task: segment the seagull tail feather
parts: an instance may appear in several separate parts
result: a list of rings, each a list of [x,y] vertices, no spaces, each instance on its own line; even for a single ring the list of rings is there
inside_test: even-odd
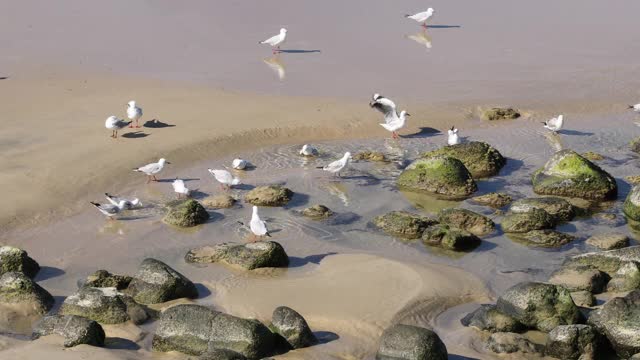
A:
[[[628,105],[628,108],[631,109],[635,108],[635,106],[633,105]]]
[[[133,171],[136,172],[140,172],[142,171],[138,169],[140,168],[133,168]]]
[[[322,166],[318,166],[320,167],[316,167],[316,169],[321,169],[325,168]]]
[[[412,16],[413,15],[407,14],[405,14],[404,17],[408,18]]]
[[[109,198],[113,198],[114,196],[108,193],[105,193],[105,196]]]
[[[98,207],[101,205],[98,203],[90,201],[91,204],[97,207]]]

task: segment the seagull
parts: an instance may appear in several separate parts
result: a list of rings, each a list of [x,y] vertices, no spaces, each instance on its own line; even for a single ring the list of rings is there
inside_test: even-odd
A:
[[[351,159],[351,154],[350,152],[346,152],[343,157],[339,160],[333,162],[323,167],[319,167],[317,168],[338,175],[336,176],[340,177],[340,171],[345,168],[348,164],[350,159]]]
[[[299,152],[300,155],[309,157],[318,155],[318,150],[314,147],[313,146],[305,143]]]
[[[452,128],[448,130],[448,138],[447,142],[450,146],[459,144],[462,142],[461,141],[458,135],[458,129],[453,126],[452,127]]]
[[[178,199],[179,197],[180,199],[183,194],[187,198],[190,194],[191,190],[186,187],[184,181],[180,179],[176,178],[172,184],[174,190],[178,195]]]
[[[286,39],[286,35],[287,31],[285,28],[281,28],[279,34],[272,37],[266,40],[259,42],[259,44],[267,44],[275,48],[273,51],[274,54],[281,51],[280,49],[280,45],[284,43]]]
[[[131,128],[133,127],[133,121],[137,122],[136,123],[136,128],[140,128],[139,124],[138,123],[140,118],[142,117],[143,113],[141,108],[136,106],[136,102],[132,100],[128,102],[127,115],[127,116],[132,122],[131,122],[129,127]]]
[[[559,115],[558,117],[554,118],[551,119],[545,122],[543,122],[545,128],[555,133],[562,129],[563,125],[563,115]]]
[[[208,169],[209,173],[211,173],[220,184],[221,187],[226,186],[227,189],[231,188],[231,186],[240,184],[240,180],[237,178],[233,177],[231,173],[229,171],[225,170],[220,170]]]
[[[258,238],[266,236],[267,237],[272,237],[270,235],[265,221],[261,220],[258,214],[258,207],[253,205],[252,212],[252,216],[249,224],[249,228],[255,237]],[[239,224],[246,226],[243,222],[238,221]]]
[[[93,205],[102,213],[106,216],[111,220],[113,220],[113,217],[119,213],[120,211],[125,210],[125,202],[126,201],[122,200],[116,205],[112,204],[102,204],[94,202],[89,202]]]
[[[135,172],[141,172],[145,173],[148,177],[147,184],[152,180],[154,181],[158,181],[155,175],[159,173],[163,169],[165,164],[172,164],[163,158],[162,158],[156,163],[151,163],[141,167],[132,169]]]
[[[128,125],[131,124],[131,121],[127,122],[121,119],[119,119],[115,116],[111,116],[106,119],[105,126],[108,129],[112,130],[112,134],[111,137],[113,138],[117,138],[118,132],[120,130],[124,128]]]
[[[640,102],[639,104],[631,105],[628,106],[629,109],[633,109],[634,112],[640,112]]]
[[[397,131],[401,129],[405,126],[407,116],[410,116],[410,114],[403,110],[398,117],[394,110],[395,118],[388,122],[379,124],[387,130],[391,132],[394,139],[398,139]],[[385,118],[386,120],[386,115]]]
[[[374,108],[383,113],[385,117],[385,122],[388,123],[393,119],[393,113],[396,113],[396,104],[391,100],[377,93],[375,93],[372,98],[373,98],[369,105]]]
[[[142,205],[138,198],[133,198],[135,199],[130,200],[112,195],[108,193],[104,193],[107,199],[112,205],[116,205],[116,206],[120,204],[120,202],[124,201],[124,209],[129,210]]]
[[[427,28],[427,23],[426,25],[427,20],[431,18],[432,17],[434,13],[434,9],[432,8],[428,8],[427,11],[417,13],[413,15],[405,15],[405,17],[416,21],[423,24],[421,25],[426,28]]]
[[[238,159],[234,159],[232,163],[232,168],[238,170],[245,170],[248,165],[248,161],[245,161],[247,160],[236,158]]]

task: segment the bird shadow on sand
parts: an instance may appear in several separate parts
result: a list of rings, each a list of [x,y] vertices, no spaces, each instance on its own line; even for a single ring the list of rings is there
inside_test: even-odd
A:
[[[171,127],[175,127],[176,125],[165,123],[157,119],[147,120],[143,125],[143,127],[148,128],[152,128],[156,129],[163,128]]]
[[[595,134],[590,132],[585,132],[574,130],[561,130],[557,133],[564,135],[584,136],[588,136],[593,135]]]
[[[426,29],[443,29],[456,28],[460,28],[463,26],[459,25],[427,25]]]
[[[329,252],[327,253],[311,255],[304,257],[289,257],[289,268],[295,268],[304,266],[311,263],[314,264],[319,265],[322,260],[328,256],[339,254],[336,252]]]
[[[0,80],[5,80],[9,78],[10,77],[0,77]]]
[[[317,50],[312,50],[294,49],[287,49],[283,50],[280,50],[279,53],[298,54],[316,53],[320,53],[322,51],[315,49]]]
[[[133,131],[135,132],[131,132],[124,134],[122,134],[121,137],[130,139],[143,138],[149,136],[150,134],[145,133],[141,131]]]
[[[66,274],[64,273],[66,272],[61,269],[53,267],[45,266],[41,266],[40,270],[37,274],[35,278],[35,281],[41,281],[49,279],[60,276]]]
[[[418,132],[412,134],[404,135],[400,135],[401,138],[424,138],[428,137],[433,136],[440,133],[440,131],[436,129],[428,127],[420,127]]]

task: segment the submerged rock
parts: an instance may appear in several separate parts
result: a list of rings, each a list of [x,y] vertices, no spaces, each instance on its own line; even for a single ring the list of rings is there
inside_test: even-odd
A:
[[[596,305],[596,300],[594,296],[591,292],[587,291],[577,291],[571,293],[571,297],[576,305],[579,307],[591,307]]]
[[[461,251],[470,250],[480,245],[481,239],[469,232],[444,224],[438,224],[429,227],[424,232],[422,236],[422,240],[425,245],[441,247],[448,250]]]
[[[329,217],[333,215],[333,212],[327,207],[323,205],[314,205],[312,206],[307,208],[302,211],[302,214],[307,217],[314,219],[320,219]]]
[[[525,353],[537,353],[541,351],[537,346],[522,335],[516,333],[506,332],[498,332],[492,334],[488,339],[486,345],[487,349],[495,353],[505,353],[509,354],[518,352]]]
[[[74,294],[67,297],[64,301],[60,310],[60,314],[65,315],[75,315],[96,321],[103,324],[116,324],[125,322],[130,320],[135,324],[140,324],[147,320],[149,316],[144,307],[136,303],[130,296],[120,293],[114,288],[97,288],[85,287],[80,289]]]
[[[355,160],[362,161],[366,161],[383,162],[387,161],[386,157],[385,157],[384,153],[375,151],[363,151],[354,155],[353,158]]]
[[[381,337],[380,343],[376,357],[377,360],[448,360],[448,353],[445,345],[440,339],[436,333],[428,329],[409,325],[398,324],[392,326],[384,331]]]
[[[577,255],[571,257],[565,262],[564,266],[569,266],[575,264],[579,264],[590,265],[612,276],[615,274],[622,265],[628,262],[633,262],[640,263],[640,246],[633,246],[624,248],[599,252],[594,252]]]
[[[209,246],[205,246],[190,250],[185,257],[186,261],[192,263],[209,263],[222,262],[234,266],[238,266],[245,269],[250,270],[267,267],[287,267],[289,263],[289,259],[284,249],[279,243],[272,241],[258,242],[245,244],[231,243],[226,243]]]
[[[212,196],[206,198],[202,201],[204,206],[213,209],[218,209],[229,208],[233,207],[237,200],[233,197],[227,194],[220,194]]]
[[[539,230],[553,228],[555,225],[555,221],[553,217],[543,209],[534,208],[527,212],[522,212],[518,213],[510,212],[506,214],[502,221],[501,226],[504,232],[509,233],[525,233],[534,230]]]
[[[637,353],[640,353],[640,290],[636,290],[623,297],[619,297],[612,299],[606,303],[599,309],[591,313],[588,322],[596,328],[600,332],[604,334],[612,345],[618,355],[623,358],[627,358]]]
[[[481,115],[481,119],[493,121],[496,120],[513,119],[518,119],[521,115],[516,109],[508,107],[506,108],[495,107],[483,111]]]
[[[483,142],[472,141],[466,142],[451,146],[446,146],[423,154],[422,157],[427,158],[442,156],[454,158],[460,160],[468,170],[474,178],[482,178],[497,175],[502,167],[506,164],[506,159],[494,148],[488,144]]]
[[[278,185],[270,185],[266,186],[258,186],[245,195],[245,201],[253,205],[260,206],[268,206],[272,207],[277,206],[284,206],[293,198],[293,191],[285,187]]]
[[[632,291],[633,290],[640,289],[640,264],[636,262],[626,262],[621,265],[611,279],[607,285],[607,291],[618,292]]]
[[[272,317],[271,328],[274,332],[282,336],[293,349],[297,349],[315,345],[318,341],[314,334],[313,334],[306,321],[297,311],[285,306],[280,306],[274,310]]]
[[[399,187],[408,191],[428,193],[455,199],[462,199],[468,197],[477,190],[477,186],[471,175],[463,163],[456,159],[449,157],[440,156],[438,157],[424,158],[416,160],[412,163],[402,172],[397,181]]]
[[[525,213],[530,212],[534,209],[542,209],[552,216],[556,222],[567,222],[572,220],[576,216],[576,212],[574,206],[566,200],[558,197],[543,197],[539,198],[527,198],[519,200],[513,203],[510,208],[510,211],[514,213]]]
[[[462,325],[476,328],[483,331],[496,332],[520,332],[526,330],[525,326],[513,318],[498,311],[495,305],[485,304],[487,305],[482,305],[477,309],[471,313],[467,314],[461,321]]]
[[[595,294],[603,292],[609,279],[608,275],[589,265],[573,265],[575,266],[564,267],[554,272],[549,280],[550,283],[563,286],[570,291],[588,291]]]
[[[180,298],[198,298],[198,292],[194,284],[188,279],[161,261],[151,258],[147,258],[141,263],[126,292],[132,296],[136,302],[143,304],[153,304],[160,303]]]
[[[33,314],[44,314],[50,310],[54,304],[54,299],[52,295],[36,283],[26,275],[20,272],[8,272],[0,276],[0,305],[13,305],[18,304],[28,306]]]
[[[537,194],[573,197],[581,198],[591,200],[600,200],[613,199],[617,194],[617,185],[614,178],[599,167],[575,152],[567,149],[568,150],[562,150],[554,154],[544,167],[536,171],[532,178],[534,190]]]
[[[119,275],[113,274],[105,270],[98,270],[87,277],[85,281],[79,284],[79,287],[109,288],[115,288],[118,290],[123,290],[127,288],[132,279],[132,276],[123,275]]]
[[[625,200],[623,207],[623,211],[626,216],[631,219],[635,221],[640,221],[640,185],[635,185],[632,189]]]
[[[72,315],[55,315],[51,316],[47,316],[40,320],[35,326],[33,336],[35,338],[52,334],[56,334],[63,337],[64,341],[63,346],[70,347],[83,344],[95,346],[104,346],[105,337],[105,333],[101,325],[94,321],[80,316]]]
[[[501,193],[489,193],[484,195],[473,197],[471,200],[481,205],[489,206],[495,208],[501,208],[511,203],[512,199],[509,195]]]
[[[636,137],[638,138],[634,138],[630,143],[631,152],[632,151],[638,153],[640,153],[640,137]]]
[[[192,227],[206,222],[211,217],[203,206],[195,200],[190,199],[188,200],[170,204],[169,209],[163,220],[165,223],[176,226],[183,227]]]
[[[626,247],[629,245],[629,238],[625,234],[619,233],[609,233],[594,235],[586,240],[586,244],[596,247],[603,250],[607,250],[618,249]]]
[[[577,239],[572,235],[549,229],[544,229],[542,230],[534,230],[524,233],[514,233],[507,235],[513,240],[523,243],[528,246],[534,247],[553,248],[563,246]]]
[[[18,248],[10,246],[0,246],[0,275],[10,272],[20,272],[31,278],[34,278],[40,270],[39,264],[29,256],[27,252]]]
[[[602,338],[592,326],[576,324],[574,325],[562,325],[557,327],[550,332],[546,345],[546,354],[556,358],[565,360],[592,359],[597,359],[601,357],[603,348]]]
[[[449,209],[445,209],[440,212],[438,218],[439,222],[467,231],[477,236],[483,236],[492,233],[495,229],[495,225],[493,221],[485,216],[466,209],[461,209],[451,208]]]
[[[417,239],[421,237],[426,228],[432,225],[437,224],[437,220],[404,211],[393,211],[386,214],[375,217],[372,222],[377,227],[390,235],[410,239]]]
[[[582,154],[583,157],[591,161],[599,161],[604,160],[604,156],[603,156],[600,154],[590,151],[589,151]]]

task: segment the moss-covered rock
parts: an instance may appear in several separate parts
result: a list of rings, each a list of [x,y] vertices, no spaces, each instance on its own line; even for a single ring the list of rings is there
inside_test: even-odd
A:
[[[501,208],[511,203],[512,201],[512,197],[506,194],[500,193],[490,193],[474,197],[470,200],[481,205],[489,206],[495,208]]]
[[[431,330],[415,326],[398,324],[386,329],[381,336],[380,343],[376,356],[376,360],[448,360],[448,353],[446,347],[437,334]]]
[[[477,236],[467,231],[444,224],[437,224],[427,228],[422,235],[422,240],[425,245],[441,247],[448,250],[459,251],[468,251],[480,245],[481,241]]]
[[[580,291],[584,290],[596,294],[603,292],[610,277],[593,266],[587,265],[573,265],[575,266],[564,267],[554,272],[549,280],[550,283],[563,286],[570,291]]]
[[[39,271],[40,267],[38,263],[30,257],[29,257],[27,252],[18,248],[10,246],[0,246],[0,275],[9,272],[20,272],[33,279]]]
[[[18,304],[28,306],[31,313],[38,314],[44,314],[50,310],[54,303],[54,299],[52,295],[36,283],[31,278],[20,272],[8,272],[0,276],[0,306],[5,305],[13,305]]]
[[[505,215],[502,221],[501,226],[504,232],[509,233],[526,233],[535,230],[540,230],[552,228],[555,226],[555,219],[548,213],[542,209],[534,208],[530,210],[532,211],[519,213],[510,212]]]
[[[123,275],[119,275],[113,274],[105,270],[98,270],[90,275],[83,281],[79,283],[79,287],[109,288],[115,288],[118,290],[123,290],[127,288],[132,279],[132,276]]]
[[[410,239],[417,239],[421,237],[426,228],[437,223],[437,220],[404,211],[393,211],[386,214],[375,217],[372,222],[374,225],[388,234],[394,236]]]
[[[573,325],[562,325],[557,327],[550,332],[546,345],[546,355],[561,359],[571,360],[588,359],[600,359],[604,354],[604,345],[602,337],[593,327],[588,325],[575,324]]]
[[[423,154],[422,157],[427,158],[442,156],[455,158],[462,162],[475,179],[497,175],[502,167],[506,164],[506,160],[497,150],[486,143],[482,142],[472,141],[450,146],[446,146]]]
[[[292,349],[298,349],[314,345],[319,342],[309,327],[305,319],[296,311],[286,306],[280,306],[274,310],[270,328],[285,339]]]
[[[55,315],[51,316],[46,316],[37,323],[34,328],[33,337],[36,338],[52,334],[56,334],[64,338],[64,347],[71,347],[83,344],[94,346],[104,346],[105,337],[105,333],[101,325],[94,321],[80,316],[72,315]]]
[[[539,198],[527,198],[518,200],[511,205],[509,210],[514,213],[526,213],[535,208],[544,210],[548,213],[553,216],[556,222],[564,222],[571,221],[576,215],[576,210],[573,205],[564,199],[556,197],[541,197]]]
[[[482,112],[481,117],[482,119],[492,121],[496,120],[515,119],[519,118],[521,115],[516,109],[508,107],[506,108],[497,107],[493,107]]]
[[[538,346],[530,341],[522,335],[516,333],[506,332],[498,332],[490,335],[485,345],[487,349],[495,353],[503,354],[502,353],[508,354],[517,353],[538,353],[542,350]]]
[[[245,202],[249,203],[256,206],[268,206],[273,207],[286,205],[293,197],[293,191],[285,187],[278,185],[269,185],[267,186],[258,186],[245,195]]]
[[[267,267],[287,267],[289,263],[289,259],[284,249],[279,243],[271,241],[244,244],[232,243],[217,244],[212,246],[205,246],[190,250],[185,256],[186,261],[192,263],[211,263],[220,262],[250,270]]]
[[[640,137],[638,137],[634,139],[629,144],[631,151],[638,153],[640,153]]]
[[[354,160],[363,161],[383,162],[387,161],[386,157],[385,157],[384,153],[375,151],[361,151],[363,152],[356,153],[353,157]]]
[[[618,356],[624,359],[628,358],[637,353],[640,353],[640,290],[636,290],[623,297],[619,297],[612,299],[606,303],[599,309],[591,313],[588,322],[596,328],[600,333],[604,334],[612,345]]]
[[[508,234],[509,238],[517,242],[523,243],[525,245],[532,247],[551,248],[560,247],[574,241],[576,238],[572,235],[549,229],[545,229],[541,230],[534,230],[524,233],[512,233]]]
[[[439,214],[438,217],[439,222],[467,231],[477,236],[483,236],[492,233],[495,229],[495,225],[493,221],[485,216],[466,209],[451,208],[442,210]]]
[[[625,234],[612,232],[614,233],[606,233],[594,235],[587,239],[585,243],[594,247],[604,250],[620,249],[629,246],[629,238]]]
[[[189,200],[176,202],[169,205],[169,209],[163,220],[165,223],[176,226],[183,227],[192,227],[204,223],[209,219],[210,215],[202,205],[195,200],[191,199],[187,199]]]
[[[463,163],[456,159],[449,157],[440,156],[435,157],[419,159],[410,164],[401,174],[397,181],[397,185],[403,190],[428,193],[452,199],[460,199],[467,198],[477,190],[477,186],[471,175]]]
[[[513,318],[498,311],[495,305],[485,304],[487,305],[482,305],[474,311],[466,315],[461,321],[462,325],[476,328],[483,331],[496,332],[519,332],[524,331],[526,327]]]
[[[600,154],[590,151],[589,151],[582,154],[583,157],[591,161],[599,161],[604,160],[604,156],[603,156]]]
[[[623,207],[623,211],[627,217],[635,221],[640,221],[640,185],[635,185],[632,189],[625,200]]]
[[[235,198],[227,194],[217,194],[219,195],[210,196],[201,201],[206,208],[217,209],[229,208],[233,207],[237,201]]]
[[[640,264],[635,262],[628,262],[623,264],[622,264],[613,276],[607,285],[607,291],[616,292],[622,292],[635,290],[640,288]]]
[[[617,185],[614,178],[599,167],[572,150],[567,149],[555,153],[545,166],[535,172],[532,178],[534,190],[537,194],[563,196],[580,198],[592,200],[600,200],[613,199],[617,194]]]
[[[312,206],[307,208],[302,211],[303,215],[312,219],[320,219],[327,218],[333,215],[333,212],[327,207],[323,205],[314,205]]]
[[[100,288],[84,287],[79,290],[65,299],[60,310],[60,314],[65,315],[75,315],[96,321],[103,324],[119,324],[130,320],[136,324],[141,324],[149,318],[149,315],[144,307],[138,304],[129,296],[119,292],[114,288]]]
[[[624,248],[606,251],[588,253],[576,255],[571,257],[565,262],[564,266],[570,266],[576,264],[590,265],[612,276],[616,273],[621,266],[628,262],[633,262],[640,263],[640,246],[632,246]]]
[[[198,292],[195,286],[191,281],[181,274],[161,261],[151,258],[146,258],[140,265],[137,271],[125,292],[132,296],[137,303],[144,304],[155,304],[181,298],[198,298]]]

